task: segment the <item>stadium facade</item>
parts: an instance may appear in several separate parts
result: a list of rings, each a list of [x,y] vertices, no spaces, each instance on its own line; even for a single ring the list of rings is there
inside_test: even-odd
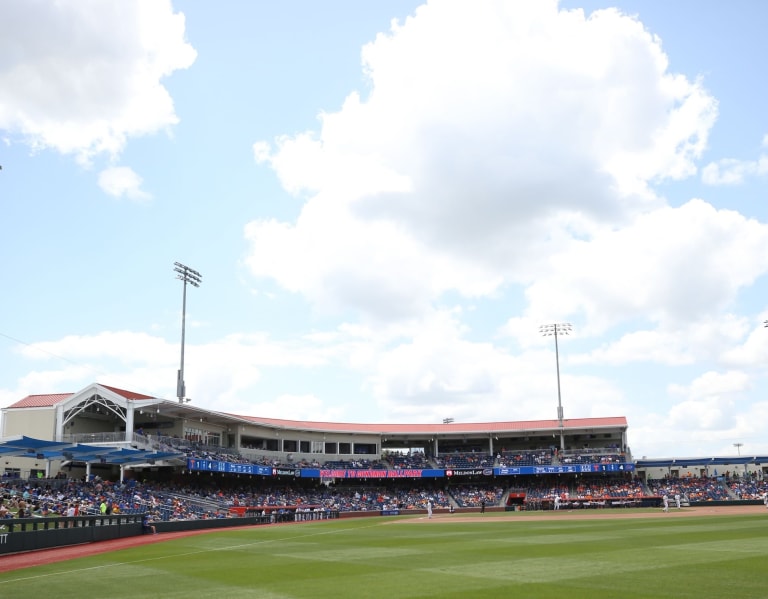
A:
[[[768,458],[755,457],[634,460],[628,447],[626,417],[581,418],[558,420],[515,421],[478,423],[400,424],[333,423],[243,416],[198,408],[191,405],[95,383],[75,393],[31,395],[3,409],[0,427],[0,455],[4,462],[4,477],[53,477],[65,468],[69,476],[98,474],[104,478],[134,476],[136,472],[214,472],[222,474],[319,479],[324,482],[348,478],[441,478],[479,480],[500,477],[602,473],[611,476],[710,476],[731,468],[768,474]],[[408,455],[410,451],[424,456],[419,468],[408,461],[384,458]]]

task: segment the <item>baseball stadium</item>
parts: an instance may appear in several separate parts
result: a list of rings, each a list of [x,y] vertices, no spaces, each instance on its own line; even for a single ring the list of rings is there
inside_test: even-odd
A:
[[[410,541],[396,541],[406,529],[380,526],[386,523],[435,527],[427,532],[458,544],[460,548],[429,550],[451,564],[459,554],[482,574],[482,548],[497,545],[504,556],[511,539],[532,535],[552,549],[560,535],[572,537],[580,557],[599,548],[602,560],[626,574],[625,558],[604,555],[606,548],[589,540],[606,532],[571,530],[574,526],[604,527],[643,546],[643,532],[658,526],[687,526],[701,518],[716,525],[712,535],[750,535],[744,554],[727,551],[726,566],[738,557],[747,569],[752,558],[768,555],[766,508],[768,456],[714,456],[635,459],[631,453],[625,416],[508,422],[416,424],[376,424],[299,421],[228,414],[96,383],[78,392],[28,396],[3,409],[0,454],[3,463],[0,545],[0,587],[17,584],[19,568],[64,568],[74,560],[105,559],[125,551],[146,552],[201,538],[260,538],[274,544],[294,568],[318,559],[325,573],[341,565],[355,572],[358,556],[369,554],[380,544],[408,548]],[[275,590],[293,579],[288,575],[266,584],[263,596],[433,596],[428,588],[370,586],[368,570],[348,588],[326,590],[305,580],[285,595]],[[573,582],[571,575],[561,577],[557,555],[540,557],[550,576],[508,578],[465,574],[483,596],[500,596],[511,589],[542,585],[538,597],[562,595],[563,584]],[[323,530],[333,538],[361,537],[368,545],[355,549],[344,559],[327,557],[341,550],[330,540],[326,548]],[[379,568],[391,557],[397,562],[417,554],[425,529],[416,527],[416,548],[381,550]],[[308,557],[284,548],[300,529],[313,538]],[[609,597],[594,590],[604,583],[602,576],[573,575],[589,590],[567,596]],[[714,540],[704,537],[712,552],[691,551],[696,565],[717,561]],[[517,560],[531,559],[538,552],[521,540]],[[768,596],[752,592],[749,573],[738,582],[746,587],[738,596]],[[673,527],[664,533],[664,544],[685,536]],[[452,596],[451,583],[439,582],[440,596]],[[649,575],[659,564],[645,563],[637,571]],[[223,557],[212,549],[203,551],[210,559]],[[653,522],[638,530],[638,518]],[[396,536],[379,538],[380,529]],[[553,525],[568,530],[553,533]]]

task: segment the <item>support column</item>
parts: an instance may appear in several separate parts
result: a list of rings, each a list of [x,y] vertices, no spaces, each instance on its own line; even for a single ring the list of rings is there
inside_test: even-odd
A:
[[[126,436],[125,441],[129,443],[133,441],[134,429],[134,411],[135,409],[134,402],[129,400],[127,403],[125,425],[125,432]]]
[[[55,423],[54,440],[58,442],[63,441],[64,427],[63,418],[64,420],[64,406],[60,404],[56,406],[56,414]]]

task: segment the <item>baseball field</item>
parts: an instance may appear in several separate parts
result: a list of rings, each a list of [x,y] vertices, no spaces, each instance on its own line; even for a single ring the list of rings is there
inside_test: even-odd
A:
[[[699,599],[764,599],[768,597],[768,511],[762,505],[733,508],[686,508],[665,513],[657,509],[638,509],[548,513],[525,512],[460,515],[377,517],[230,529],[226,531],[164,534],[136,538],[133,542],[107,542],[0,558],[0,597],[33,599],[144,598],[298,598],[411,599],[432,597],[449,598],[619,599],[664,598]]]

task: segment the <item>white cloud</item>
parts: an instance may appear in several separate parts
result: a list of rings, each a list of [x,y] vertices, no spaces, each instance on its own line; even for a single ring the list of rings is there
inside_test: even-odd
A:
[[[743,184],[748,177],[756,176],[760,176],[768,174],[768,155],[764,155],[755,161],[745,161],[734,159],[725,159],[707,164],[702,170],[702,180],[705,184],[712,185],[730,185]]]
[[[127,331],[107,331],[94,335],[71,335],[55,340],[24,344],[16,352],[36,365],[18,381],[17,388],[4,394],[14,402],[29,394],[75,392],[94,381],[150,394],[163,395],[164,389],[158,389],[158,381],[168,380],[168,388],[173,390],[166,396],[173,397],[175,367],[172,361],[178,350],[176,346],[150,334]]]
[[[167,398],[176,397],[176,374],[179,367],[179,344],[150,334],[127,331],[116,331],[89,335],[68,336],[57,340],[33,343],[22,346],[18,353],[40,365],[22,380],[13,401],[30,393],[47,392],[52,389],[73,392],[95,381]],[[269,403],[251,395],[264,370],[291,367],[310,369],[326,365],[344,353],[347,340],[345,336],[306,344],[271,340],[268,336],[237,334],[214,340],[202,345],[188,343],[185,348],[185,380],[188,392],[196,404],[206,408],[245,414],[256,413],[247,405]],[[292,418],[300,418],[295,412]]]
[[[688,323],[678,322],[668,329],[662,326],[654,330],[634,330],[621,335],[616,341],[608,342],[587,354],[571,357],[572,363],[581,364],[621,365],[639,362],[652,363],[669,366],[691,365],[708,360],[726,360],[729,351],[740,344],[750,325],[745,318],[725,314],[715,319],[703,319]]]
[[[690,430],[694,431],[732,429],[736,427],[738,396],[748,389],[749,377],[743,372],[731,371],[726,373],[706,372],[686,387],[675,385],[670,386],[671,395],[685,396],[684,401],[672,405],[669,414],[670,420],[669,425],[680,430]]]
[[[660,44],[638,21],[614,11],[598,11],[587,20],[580,11],[558,11],[555,2],[511,3],[485,1],[474,4],[470,12],[462,2],[429,3],[364,49],[363,60],[372,86],[366,99],[353,91],[338,112],[322,114],[320,132],[280,138],[271,154],[263,141],[253,145],[257,160],[274,168],[287,191],[309,194],[296,222],[254,221],[245,230],[251,245],[247,262],[254,276],[269,277],[321,307],[353,306],[363,314],[388,318],[424,314],[435,299],[452,290],[469,297],[492,295],[505,283],[527,283],[552,269],[546,257],[570,247],[574,239],[588,239],[603,227],[620,225],[662,204],[649,187],[649,181],[692,175],[716,113],[716,103],[700,83],[669,72]]]
[[[343,410],[337,406],[332,406],[312,394],[283,394],[269,401],[250,401],[234,404],[234,413],[241,415],[253,415],[261,417],[295,420],[302,420],[330,422],[338,422],[343,421]],[[290,406],[290,413],[287,418],[286,406]]]
[[[768,338],[767,331],[760,323],[768,323],[768,313],[764,313],[747,326],[743,327],[737,342],[723,345],[722,361],[725,366],[749,369],[754,368],[761,370],[768,361]]]
[[[266,290],[276,307],[288,291],[347,321],[288,340],[250,334],[227,335],[187,345],[186,383],[195,405],[242,414],[340,421],[359,413],[366,419],[421,422],[554,418],[557,396],[553,342],[538,335],[539,324],[567,320],[576,325],[560,358],[565,417],[627,415],[632,440],[670,455],[759,437],[768,406],[739,403],[761,379],[755,373],[768,355],[768,338],[738,303],[768,268],[767,225],[699,199],[660,197],[656,184],[695,176],[718,106],[700,79],[672,73],[660,41],[635,19],[607,9],[586,18],[581,11],[559,11],[554,0],[524,2],[443,0],[429,3],[362,50],[368,89],[350,91],[339,108],[322,111],[317,129],[253,143],[253,161],[273,171],[286,191],[303,203],[295,220],[258,219],[244,226],[251,275],[272,280]],[[87,159],[97,152],[118,153],[129,136],[159,130],[177,121],[162,78],[194,61],[194,52],[183,39],[183,18],[165,2],[84,5],[108,25],[119,18],[131,22],[111,39],[84,27],[81,5],[69,4],[48,15],[40,1],[25,4],[40,13],[42,30],[59,31],[68,10],[81,44],[63,44],[61,75],[45,95],[9,85],[13,72],[0,70],[0,126],[37,147],[49,147]],[[43,346],[86,366],[35,369],[24,382],[30,392],[79,388],[94,380],[173,398],[178,357],[177,342],[125,332],[61,339]],[[764,168],[758,163],[721,161],[703,169],[705,182],[741,181]],[[106,193],[138,199],[144,192],[134,171],[117,168],[102,173]],[[14,60],[39,77],[51,73],[45,60]],[[333,396],[323,385],[343,378],[350,387]],[[49,57],[50,46],[42,43],[38,54]]]
[[[97,153],[119,154],[128,137],[154,133],[178,122],[172,99],[161,81],[176,70],[189,67],[195,60],[196,52],[184,39],[184,15],[173,11],[170,0],[139,0],[132,2],[93,0],[51,3],[45,0],[25,0],[5,4],[0,24],[0,54],[3,58],[0,74],[0,126],[36,148],[51,148],[66,154],[73,154],[86,163]]]
[[[408,337],[392,338],[371,355],[365,371],[370,373],[367,384],[382,410],[394,421],[421,422],[439,422],[446,417],[452,417],[459,421],[474,421],[552,419],[556,417],[557,394],[554,347],[543,351],[537,348],[517,354],[486,341],[472,341],[470,330],[461,322],[461,314],[456,311],[436,311],[416,325],[411,325]],[[596,377],[568,372],[567,367],[571,360],[562,359],[562,386],[566,417],[602,416],[620,413],[623,396],[613,385]]]
[[[586,19],[582,11],[559,11],[555,2],[516,3],[485,1],[472,4],[448,1],[428,4],[363,49],[363,62],[371,86],[367,94],[351,91],[339,111],[322,113],[318,130],[253,144],[256,162],[273,168],[285,189],[305,201],[296,221],[257,220],[244,229],[250,246],[246,262],[254,276],[269,278],[323,310],[360,314],[379,336],[407,322],[403,337],[369,343],[367,358],[357,363],[382,411],[400,420],[437,422],[445,416],[467,419],[554,417],[555,384],[551,354],[537,332],[540,323],[571,320],[586,343],[607,332],[616,333],[599,347],[567,353],[563,378],[568,415],[634,414],[639,428],[650,421],[612,381],[590,376],[588,368],[643,363],[665,368],[696,367],[700,360],[719,367],[749,330],[748,318],[732,314],[739,294],[768,270],[768,226],[697,198],[672,207],[654,192],[658,182],[693,177],[717,114],[717,103],[700,80],[672,73],[659,40],[634,19],[614,10],[598,11]],[[520,355],[492,343],[472,341],[462,313],[443,310],[471,298],[492,298],[512,291],[521,298],[502,332],[524,349]],[[681,403],[674,415],[666,411],[657,418],[678,421],[687,410],[703,409],[693,420],[711,425],[723,401],[710,398]]]
[[[624,228],[600,230],[590,240],[574,240],[560,252],[550,257],[550,267],[526,290],[532,312],[556,314],[584,314],[595,333],[626,320],[641,319],[662,325],[676,326],[686,323],[703,321],[731,306],[740,290],[750,285],[768,269],[768,226],[729,210],[719,210],[700,200],[692,200],[678,208],[664,208],[644,214]]]
[[[744,449],[741,454],[750,453],[757,455],[765,452],[763,424],[768,413],[768,402],[750,400],[750,393],[754,391],[755,380],[748,372],[737,370],[712,370],[701,373],[686,384],[670,384],[663,402],[648,402],[642,406],[636,406],[627,413],[631,426],[631,435],[634,440],[641,441],[644,448],[653,448],[653,457],[677,456],[734,455],[734,443],[741,443]]]
[[[478,414],[475,404],[493,401],[492,397],[501,398],[502,379],[498,376],[505,365],[510,369],[512,360],[490,344],[471,342],[463,339],[461,325],[454,315],[439,312],[413,328],[409,339],[396,341],[375,355],[374,373],[369,379],[369,384],[374,395],[388,413],[393,415],[396,420],[440,422],[444,417],[453,417],[459,420],[476,419]]]
[[[672,385],[671,391],[675,394],[687,396],[694,401],[713,397],[718,398],[734,393],[739,393],[745,391],[748,387],[748,377],[742,372],[737,371],[719,372],[710,371],[703,374],[687,386]]]
[[[98,179],[99,187],[105,192],[110,195],[119,198],[125,197],[131,200],[142,201],[150,199],[151,195],[141,189],[143,179],[129,167],[110,167],[100,172]]]
[[[592,352],[588,356],[576,357],[573,361],[585,363],[620,364],[639,360],[656,362],[671,365],[690,364],[694,362],[694,357],[689,351],[689,345],[682,331],[659,331],[639,330],[628,333],[615,342],[611,343]]]

